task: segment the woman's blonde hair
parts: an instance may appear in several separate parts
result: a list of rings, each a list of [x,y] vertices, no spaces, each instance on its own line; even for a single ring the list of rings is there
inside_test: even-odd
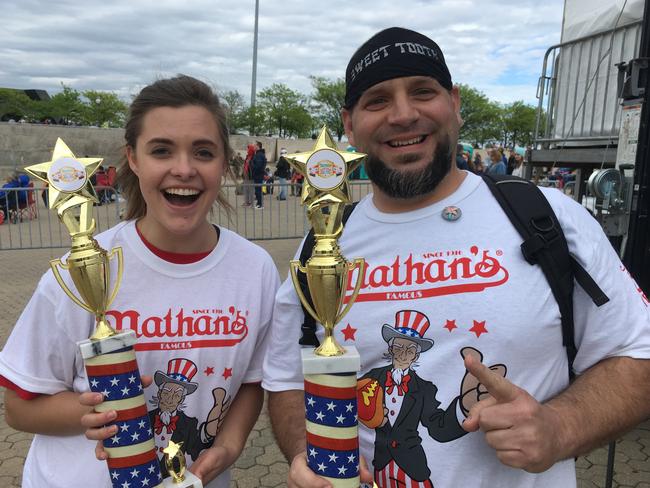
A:
[[[155,108],[164,107],[178,108],[191,105],[203,107],[213,115],[223,144],[225,172],[225,176],[232,177],[232,172],[229,163],[233,154],[228,135],[227,118],[223,107],[218,97],[208,85],[192,77],[184,75],[179,75],[172,78],[159,80],[141,90],[131,104],[125,128],[125,143],[124,154],[117,173],[117,184],[126,200],[126,211],[123,217],[128,220],[143,217],[146,213],[146,203],[141,193],[138,178],[129,166],[126,156],[126,147],[136,150],[136,141],[142,131],[142,122],[146,114]],[[228,211],[233,209],[221,190],[217,197],[217,202]]]

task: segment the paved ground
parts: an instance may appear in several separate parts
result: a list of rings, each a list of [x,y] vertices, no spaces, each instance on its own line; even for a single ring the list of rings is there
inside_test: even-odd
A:
[[[40,276],[47,268],[49,259],[57,257],[62,253],[61,249],[43,250],[0,251],[0,265],[3,287],[0,293],[0,346],[4,345],[14,323],[35,287]],[[234,467],[232,488],[266,488],[286,486],[287,466],[274,441],[265,408],[249,438],[245,451]],[[646,421],[618,442],[616,461],[614,487],[625,488],[650,488],[650,421]],[[0,392],[0,487],[20,487],[22,466],[31,441],[31,435],[15,431],[5,424],[3,393]],[[589,488],[604,487],[607,453],[605,449],[600,449],[578,460],[578,488]],[[299,241],[295,239],[260,241],[259,243],[271,253],[283,277],[287,274],[288,263]]]

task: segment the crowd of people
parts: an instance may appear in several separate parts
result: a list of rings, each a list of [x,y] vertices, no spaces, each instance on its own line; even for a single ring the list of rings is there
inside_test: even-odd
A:
[[[478,173],[508,174],[510,161],[493,149],[488,162],[466,159],[457,145],[461,124],[460,97],[439,46],[425,35],[403,28],[389,28],[374,35],[351,56],[347,69],[343,121],[349,142],[368,156],[364,167],[374,189],[353,210],[338,243],[345,256],[364,256],[367,266],[359,296],[336,334],[338,341],[356,346],[361,358],[360,385],[371,385],[376,404],[371,416],[360,416],[358,451],[341,460],[333,450],[316,474],[306,464],[317,449],[306,450],[305,408],[300,339],[305,314],[290,278],[281,283],[275,265],[266,251],[225,228],[211,224],[207,218],[214,203],[232,211],[222,192],[222,179],[230,173],[231,150],[223,105],[207,84],[187,76],[159,80],[143,89],[132,102],[125,132],[125,155],[116,177],[128,204],[124,221],[96,237],[104,248],[122,247],[127,265],[121,288],[106,317],[119,330],[131,328],[138,334],[137,355],[153,430],[149,435],[158,447],[154,463],[163,463],[163,448],[171,441],[182,442],[189,469],[209,488],[229,487],[229,468],[240,454],[268,391],[268,408],[275,437],[290,466],[288,487],[331,488],[327,476],[348,471],[381,488],[405,487],[512,486],[523,488],[576,487],[575,458],[620,435],[650,416],[650,313],[647,300],[617,256],[600,227],[579,204],[556,191],[543,192],[561,225],[571,253],[606,299],[595,303],[582,289],[573,292],[576,357],[569,358],[562,314],[540,266],[530,264],[521,249],[521,238]],[[116,423],[118,414],[99,385],[89,384],[76,344],[88,337],[95,320],[66,297],[50,271],[43,277],[0,354],[0,384],[5,387],[5,419],[12,428],[36,433],[24,467],[23,487],[110,487],[111,480],[136,474],[106,469],[107,450],[95,441],[119,444],[131,436],[136,424]],[[245,203],[262,209],[267,159],[262,143],[249,146],[243,166]],[[292,178],[285,169],[275,172],[283,197]],[[123,394],[143,394],[127,383]],[[511,174],[521,166],[514,154]]]
[[[510,150],[506,158],[506,150],[502,147],[493,147],[486,149],[487,157],[485,161],[479,152],[475,151],[474,159],[472,159],[470,152],[465,150],[463,145],[458,144],[456,154],[456,164],[459,169],[468,170],[475,174],[513,175],[523,177],[524,173],[524,156],[514,150]]]
[[[242,170],[242,190],[244,197],[243,207],[253,207],[257,209],[264,209],[263,195],[267,194],[274,195],[276,185],[280,188],[276,199],[282,201],[287,200],[287,189],[290,196],[300,196],[302,189],[303,175],[295,171],[289,164],[285,157],[289,152],[284,148],[280,149],[279,156],[275,166],[275,170],[271,170],[262,142],[258,141],[254,144],[248,144]]]

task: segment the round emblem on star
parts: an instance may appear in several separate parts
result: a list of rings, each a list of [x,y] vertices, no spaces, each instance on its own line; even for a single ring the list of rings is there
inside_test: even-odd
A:
[[[335,151],[330,149],[322,149],[313,153],[306,162],[307,176],[308,180],[311,185],[321,190],[330,190],[336,188],[342,183],[346,176],[345,160]]]

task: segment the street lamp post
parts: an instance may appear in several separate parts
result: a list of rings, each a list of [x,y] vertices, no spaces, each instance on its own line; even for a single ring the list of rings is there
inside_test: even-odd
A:
[[[258,35],[259,2],[259,0],[255,0],[255,11],[254,34],[253,59],[252,74],[251,99],[250,105],[253,107],[255,106],[256,87],[257,57]]]
[[[100,109],[101,100],[98,96],[95,100],[95,105],[96,103],[95,110],[95,115],[97,122],[97,126],[101,128],[101,124]]]

